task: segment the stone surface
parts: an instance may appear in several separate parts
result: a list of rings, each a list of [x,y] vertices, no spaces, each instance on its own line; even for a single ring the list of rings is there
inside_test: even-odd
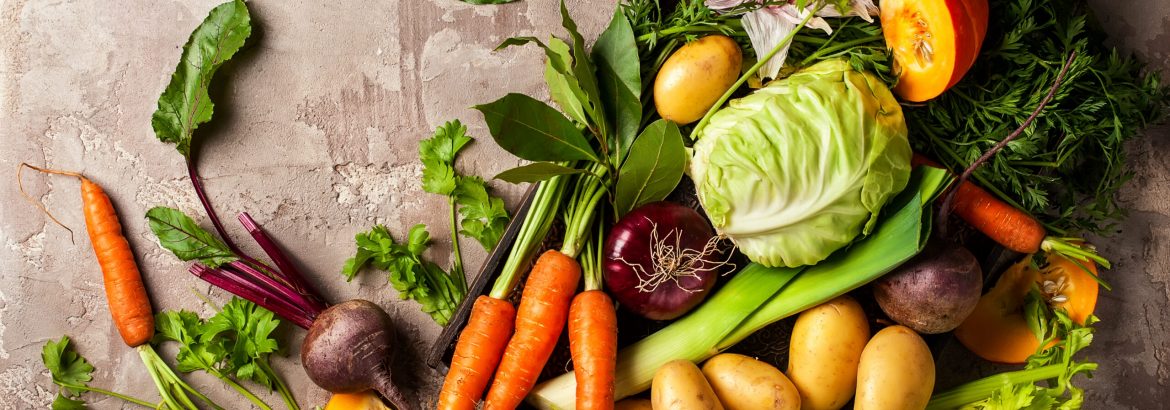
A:
[[[547,96],[541,77],[542,55],[532,47],[491,51],[505,36],[561,33],[555,0],[527,0],[504,6],[471,6],[452,0],[393,0],[363,4],[258,0],[249,2],[257,28],[251,46],[221,71],[212,96],[218,105],[214,121],[200,129],[200,169],[213,202],[227,222],[238,212],[249,211],[295,258],[334,301],[358,296],[379,302],[397,319],[405,347],[397,375],[412,399],[431,402],[442,377],[415,360],[441,331],[413,302],[400,301],[381,276],[369,273],[348,284],[337,273],[352,249],[352,235],[376,223],[386,223],[397,236],[419,222],[446,232],[445,199],[421,192],[415,143],[447,119],[461,118],[480,141],[469,148],[459,167],[488,177],[518,163],[489,141],[481,117],[467,107],[513,92]],[[142,217],[148,208],[164,204],[202,215],[179,153],[155,139],[149,121],[157,100],[177,62],[184,40],[218,0],[176,2],[0,0],[0,170],[0,245],[0,408],[45,408],[55,391],[39,360],[41,345],[66,333],[74,338],[80,352],[96,365],[95,385],[148,398],[156,396],[135,352],[120,341],[110,323],[99,273],[84,228],[76,180],[26,173],[24,187],[78,233],[74,239],[22,200],[13,182],[20,161],[82,172],[106,188],[122,217],[125,232],[137,255],[157,309],[189,309],[206,315],[212,311],[192,293],[206,293],[221,303],[229,297],[186,273],[187,266],[157,246]],[[1116,261],[1113,292],[1102,294],[1100,336],[1088,354],[1103,367],[1089,384],[1091,408],[1158,408],[1170,400],[1170,165],[1170,130],[1163,126],[1132,146],[1137,176],[1122,195],[1133,211],[1117,239],[1102,241],[1102,251]],[[1170,4],[1160,0],[1095,2],[1117,45],[1130,50],[1170,73]],[[324,403],[327,394],[308,383],[295,354],[272,359],[305,408]],[[596,36],[613,8],[571,1],[570,7],[589,39]],[[247,408],[241,397],[202,373],[187,378],[228,408]],[[444,262],[449,252],[444,235],[439,234],[430,255]],[[296,353],[304,332],[289,330],[279,336]],[[493,183],[514,207],[521,189]],[[471,243],[466,266],[477,267],[485,255]],[[95,408],[122,408],[121,402],[88,396]],[[243,243],[251,242],[233,222],[228,229]],[[174,355],[170,345],[161,354]]]

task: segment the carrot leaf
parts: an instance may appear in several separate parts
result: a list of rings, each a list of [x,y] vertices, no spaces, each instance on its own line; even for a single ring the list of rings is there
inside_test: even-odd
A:
[[[152,125],[157,137],[164,142],[176,144],[177,151],[189,158],[193,132],[201,124],[210,121],[214,107],[208,92],[210,80],[219,67],[239,50],[251,33],[251,19],[247,8],[243,0],[234,0],[222,4],[213,9],[202,23],[196,28],[183,48],[182,56],[169,84],[159,98],[158,107],[152,118]]]
[[[184,261],[196,260],[210,267],[215,268],[239,259],[225,244],[209,232],[200,227],[193,219],[177,209],[159,206],[151,209],[147,212],[148,224],[159,240],[160,245],[173,253],[179,258]]]

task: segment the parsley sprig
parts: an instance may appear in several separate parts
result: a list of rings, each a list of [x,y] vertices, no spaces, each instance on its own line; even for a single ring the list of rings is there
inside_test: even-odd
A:
[[[146,407],[155,408],[156,404],[120,393],[89,386],[89,382],[93,380],[92,374],[95,369],[87,360],[72,348],[70,337],[62,336],[61,340],[45,342],[42,352],[42,361],[51,374],[53,382],[60,387],[58,394],[50,406],[52,410],[65,410],[86,409],[86,404],[78,397],[84,392],[92,392],[114,397]]]
[[[297,410],[299,407],[287,386],[268,363],[268,356],[278,351],[280,347],[271,334],[281,323],[273,313],[241,298],[235,297],[207,321],[190,311],[165,311],[156,315],[156,343],[167,341],[179,342],[180,347],[176,358],[178,370],[182,372],[203,371],[221,380],[261,409],[272,409],[269,405],[241,384],[238,380],[249,380],[278,392],[289,409]]]
[[[424,191],[445,196],[449,206],[452,249],[454,260],[449,272],[422,256],[430,244],[430,235],[425,225],[420,224],[413,226],[404,242],[397,242],[385,226],[377,225],[370,230],[356,235],[357,254],[348,260],[341,271],[348,281],[352,280],[367,264],[387,272],[389,281],[403,299],[415,300],[421,305],[421,309],[441,325],[447,324],[466,295],[467,287],[458,236],[462,235],[475,239],[484,249],[491,250],[499,241],[510,218],[502,200],[489,194],[484,180],[478,177],[460,175],[455,169],[455,161],[460,151],[474,140],[466,134],[466,127],[456,119],[438,127],[432,137],[419,143],[419,157],[424,166],[421,182]]]

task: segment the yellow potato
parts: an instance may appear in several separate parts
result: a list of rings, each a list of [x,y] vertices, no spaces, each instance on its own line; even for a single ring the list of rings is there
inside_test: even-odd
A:
[[[866,346],[862,354],[858,372],[858,383],[855,404],[855,410],[923,410],[929,401],[935,382],[935,367],[931,352],[921,337],[911,329],[899,325],[885,328],[878,332]]]
[[[795,387],[781,371],[767,363],[739,354],[724,353],[714,356],[705,363],[701,370],[721,403],[728,410],[800,410],[800,397]]]
[[[856,390],[858,364],[863,350],[870,336],[868,322],[860,305],[849,296],[841,296],[801,313],[794,326],[790,346],[787,375],[798,391],[801,399],[801,408],[805,410],[832,410],[839,409],[846,405]]]
[[[651,389],[652,408],[656,410],[724,410],[712,389],[696,365],[686,360],[675,360],[665,364],[657,370],[653,379]]]
[[[661,117],[679,124],[686,124],[699,120],[735,82],[741,74],[742,53],[737,43],[731,38],[721,35],[710,35],[684,45],[674,52],[665,62],[657,74],[654,85],[654,98],[657,111]]]
[[[653,408],[650,400],[644,399],[626,399],[615,403],[614,410],[652,410]]]

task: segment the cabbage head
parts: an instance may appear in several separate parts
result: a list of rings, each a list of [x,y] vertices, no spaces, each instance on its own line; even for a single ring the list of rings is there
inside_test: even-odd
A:
[[[734,101],[714,115],[698,135],[688,172],[696,184],[699,200],[719,233],[731,239],[750,260],[768,266],[798,266],[815,264],[874,228],[881,206],[903,189],[909,180],[911,154],[903,112],[888,88],[874,74],[855,70],[844,60],[828,60],[809,67]]]

